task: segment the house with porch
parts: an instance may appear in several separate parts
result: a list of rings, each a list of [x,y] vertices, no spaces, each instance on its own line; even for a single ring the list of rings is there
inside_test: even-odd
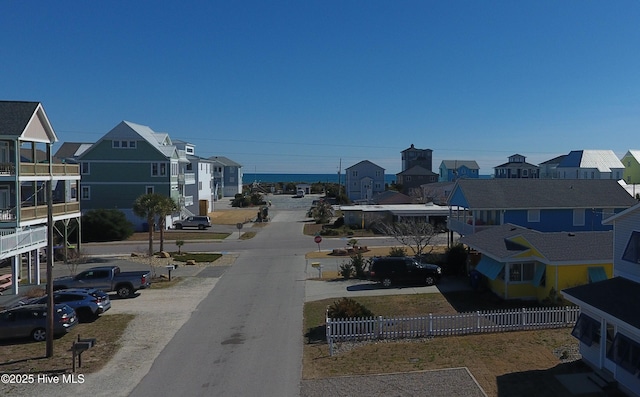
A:
[[[54,163],[53,158],[52,146],[58,139],[41,103],[37,102],[7,101],[0,101],[0,263],[1,293],[18,294],[20,281],[27,284],[40,284],[45,281],[40,278],[44,270],[40,260],[40,251],[47,247],[50,242],[53,247],[59,240],[67,247],[71,232],[75,235],[76,241],[80,242],[80,204],[78,200],[78,187],[80,179],[79,167],[75,164]],[[51,225],[54,231],[54,241],[48,242],[49,214],[56,227]]]
[[[216,197],[232,197],[243,192],[243,174],[242,165],[224,156],[213,156],[208,158],[213,163],[213,188]]]
[[[495,167],[494,178],[539,178],[539,167],[535,165],[526,162],[526,157],[517,153],[508,157],[508,162]]]
[[[602,281],[613,276],[613,263],[611,251],[613,245],[613,231],[573,232],[542,232],[511,224],[504,224],[470,235],[461,237],[459,241],[471,249],[475,265],[473,269],[482,275],[482,284],[502,299],[516,299],[533,300],[555,304],[561,290],[569,287]]]
[[[447,201],[451,209],[449,220],[449,230],[462,235],[469,235],[490,227],[509,223],[544,232],[567,232],[611,230],[613,226],[601,223],[603,219],[627,209],[638,202],[614,179],[515,179],[462,179],[458,180]]]
[[[180,157],[186,157],[187,162],[180,165],[185,168],[180,172],[184,174],[184,186],[185,210],[181,215],[184,216],[199,215],[204,216],[214,211],[215,192],[213,186],[213,162],[209,160],[196,155],[195,150],[195,145],[181,140],[174,140],[173,142],[179,150]]]
[[[196,184],[193,172],[187,180],[185,173],[185,165],[189,163],[184,152],[180,152],[167,133],[157,133],[149,127],[123,120],[78,157],[82,181],[80,195],[83,211],[95,209],[117,209],[122,211],[137,231],[142,231],[151,226],[146,224],[146,220],[135,215],[132,208],[136,198],[144,194],[155,193],[171,198],[176,202],[180,211],[187,215],[184,209],[194,205],[193,196],[186,196],[185,184]],[[165,224],[172,225],[171,218]]]
[[[613,226],[613,278],[590,284],[565,289],[561,292],[565,298],[580,307],[581,313],[571,334],[581,341],[579,346],[583,361],[617,383],[619,389],[632,396],[640,396],[640,217],[640,203],[603,220],[603,223]]]

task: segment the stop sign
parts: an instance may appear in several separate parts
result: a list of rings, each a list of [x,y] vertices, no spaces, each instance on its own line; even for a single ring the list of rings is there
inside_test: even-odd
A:
[[[315,243],[319,244],[322,240],[322,237],[319,235],[315,236],[314,239]]]

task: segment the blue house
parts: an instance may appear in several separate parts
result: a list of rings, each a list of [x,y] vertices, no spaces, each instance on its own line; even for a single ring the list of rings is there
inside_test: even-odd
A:
[[[440,165],[439,170],[439,182],[449,182],[464,178],[470,178],[475,179],[479,178],[479,167],[476,161],[472,160],[443,160]]]
[[[450,208],[449,229],[462,235],[469,235],[492,226],[509,223],[543,232],[567,232],[612,230],[612,225],[602,224],[602,220],[626,209],[638,203],[616,180],[598,179],[567,180],[563,179],[517,179],[462,179],[458,180],[447,201]]]

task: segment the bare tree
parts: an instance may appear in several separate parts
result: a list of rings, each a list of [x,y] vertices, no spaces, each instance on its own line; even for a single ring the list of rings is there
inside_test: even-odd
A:
[[[420,219],[411,219],[392,223],[387,222],[377,223],[376,228],[383,233],[393,238],[401,244],[410,248],[416,257],[433,251],[433,245],[429,245],[437,233],[434,227],[427,221]],[[429,246],[432,247],[426,252]]]

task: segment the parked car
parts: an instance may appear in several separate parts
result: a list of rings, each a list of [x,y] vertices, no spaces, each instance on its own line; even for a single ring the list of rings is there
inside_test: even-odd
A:
[[[379,257],[373,259],[370,268],[369,278],[382,284],[385,288],[395,284],[417,284],[434,285],[440,280],[442,273],[441,269],[438,265],[421,263],[415,259],[410,257]]]
[[[109,297],[105,292],[95,289],[82,289],[77,288],[73,289],[56,290],[53,295],[54,304],[65,304],[74,309],[80,321],[87,322],[95,320],[98,316],[111,308],[111,302]],[[22,300],[13,305],[14,307],[29,304],[46,304],[48,299],[47,294],[45,296]]]
[[[37,342],[46,340],[47,304],[31,304],[15,307],[0,312],[0,339],[21,338],[29,337]],[[59,304],[54,306],[54,336],[62,335],[68,332],[78,324],[76,313],[71,307],[65,304]]]
[[[176,221],[175,220],[173,224],[176,229],[181,229],[191,227],[198,228],[199,230],[203,230],[207,228],[211,227],[211,222],[209,216],[190,216],[184,219]]]
[[[94,267],[84,271],[75,276],[62,277],[54,279],[53,284],[54,290],[74,288],[94,288],[106,292],[116,292],[119,297],[124,298],[130,297],[138,290],[150,287],[151,284],[150,271],[135,271],[121,272],[119,266],[103,266],[101,267]]]

